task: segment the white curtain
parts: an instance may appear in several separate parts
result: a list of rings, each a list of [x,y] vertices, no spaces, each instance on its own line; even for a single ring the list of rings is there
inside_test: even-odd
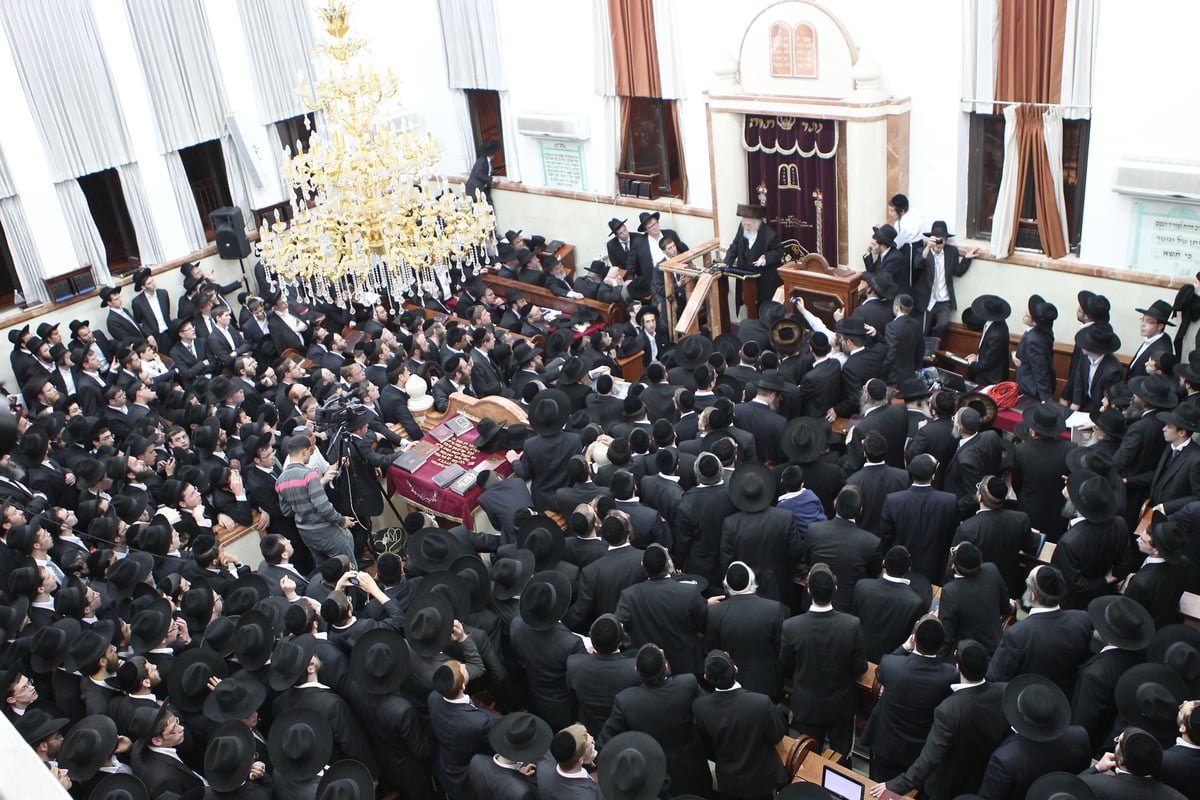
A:
[[[169,177],[179,213],[183,224],[189,247],[193,250],[203,249],[207,244],[203,222],[200,217],[194,194],[178,151],[171,151],[164,154]]]
[[[1004,108],[1005,125],[1003,170],[993,217],[990,250],[991,255],[998,258],[1007,258],[1012,252],[1013,223],[1018,213],[1017,185],[1019,166],[1018,156],[1017,113],[1019,106],[1009,105]]]
[[[1090,119],[1090,107],[1092,100],[1093,68],[1098,29],[1098,19],[1096,0],[1067,0],[1067,22],[1065,34],[1060,102],[1064,104],[1063,119]]]
[[[962,99],[969,100],[990,101],[994,99],[995,77],[999,30],[999,0],[972,0],[965,4],[963,18],[964,36],[962,76]],[[964,101],[962,110],[966,112],[991,113],[990,104],[986,102],[977,104]]]
[[[301,100],[298,89],[302,80],[311,93],[318,76],[313,66],[313,51],[314,37],[311,27],[307,0],[238,0],[238,7],[251,64],[251,76],[260,108],[260,122],[267,124],[307,113],[307,109]]]
[[[682,15],[677,14],[676,4],[675,0],[653,0],[653,13],[662,97],[664,99],[677,99],[686,97],[684,76],[686,71],[681,49],[676,43],[682,39]],[[611,46],[608,46],[609,56],[611,61]]]
[[[439,15],[446,54],[450,88],[481,89],[501,91],[508,89],[500,55],[500,45],[497,33],[499,26],[494,0],[438,0]]]
[[[1065,242],[1070,246],[1071,239],[1067,224],[1067,219],[1064,189],[1063,162],[1063,111],[1057,108],[1048,108],[1042,115],[1043,131],[1049,166],[1051,172],[1057,212],[1061,222]]]
[[[217,138],[222,132],[226,104],[221,76],[205,11],[200,0],[124,0],[131,33],[154,113],[161,153]]]
[[[504,142],[508,143],[505,152],[505,163],[506,175],[502,178],[507,181],[521,181],[521,172],[517,148],[515,144],[518,140],[518,133],[516,121],[516,114],[511,111],[510,93],[506,91],[499,91],[498,95],[501,112],[502,129]]]
[[[47,302],[49,298],[42,276],[42,265],[35,245],[31,238],[19,198],[15,196],[0,198],[0,225],[4,229],[8,245],[16,270],[20,285],[20,290],[29,304]]]
[[[465,91],[451,89],[457,100],[454,104],[456,126],[463,149],[465,162],[461,171],[465,173],[472,168],[476,155],[477,144],[475,138],[471,117],[469,100]]]
[[[231,136],[226,135],[221,138],[221,144],[228,183],[234,204],[242,209],[245,229],[250,230],[253,225],[253,206],[248,182]]]
[[[79,266],[90,264],[98,284],[105,285],[110,284],[112,279],[107,266],[107,257],[104,243],[96,227],[83,191],[75,179],[68,179],[55,184],[55,188],[67,223],[68,232],[74,248]]]
[[[119,100],[103,53],[91,7],[87,0],[41,0],[0,3],[0,18],[7,33],[22,86],[50,160],[54,181],[72,179],[133,160]]]
[[[603,130],[599,132],[598,141],[613,143],[608,146],[590,148],[590,155],[598,155],[601,160],[600,171],[603,183],[595,188],[599,193],[616,195],[617,190],[616,173],[621,146],[621,103],[616,94],[616,77],[611,40],[611,22],[608,0],[592,0],[594,24],[594,58],[595,92],[603,99]]]
[[[153,220],[149,202],[137,162],[121,165],[116,168],[119,176],[129,215],[135,231],[141,262],[147,266],[151,266],[163,261],[163,252]]]

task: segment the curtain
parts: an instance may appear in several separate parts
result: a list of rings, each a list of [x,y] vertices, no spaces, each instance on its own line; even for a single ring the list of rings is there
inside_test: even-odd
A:
[[[141,260],[144,265],[153,265],[163,261],[163,252],[153,220],[148,200],[138,164],[135,162],[118,166],[117,169],[129,214],[135,230]]]
[[[1095,48],[1098,32],[1098,15],[1096,11],[1096,0],[1067,0],[1067,19],[1063,49],[1062,79],[1060,93],[1060,102],[1068,105],[1062,109],[1064,119],[1089,119],[1093,79],[1093,65]]]
[[[223,130],[226,103],[221,76],[205,11],[200,0],[124,0],[130,29],[154,113],[160,149],[163,153],[218,138]]]
[[[207,244],[204,226],[188,178],[178,151],[171,151],[164,154],[170,181],[189,247],[193,250],[203,249]]]
[[[1062,150],[1063,134],[1062,114],[1058,108],[1040,109],[1025,107],[1020,111],[1028,117],[1028,131],[1023,134],[1023,141],[1028,136],[1035,178],[1038,225],[1043,251],[1053,258],[1061,258],[1067,254],[1068,233],[1063,178]]]
[[[221,138],[221,145],[226,173],[232,199],[235,205],[242,209],[245,229],[250,231],[254,223],[253,214],[253,205],[248,183],[241,161],[231,136],[226,135]],[[290,188],[285,197],[291,197]]]
[[[1001,0],[999,11],[999,38],[995,98],[999,101],[1058,104],[1061,96],[1067,0]]]
[[[510,95],[509,91],[501,91],[497,93],[501,112],[501,118],[503,141],[507,143],[514,143],[518,141],[518,131],[516,121],[516,114],[511,111]],[[521,180],[521,173],[517,147],[509,145],[504,153],[506,174],[504,180],[513,182]]]
[[[314,39],[310,25],[307,0],[237,0],[246,47],[251,61],[251,75],[260,111],[260,122],[267,124],[308,113],[300,97],[297,80],[303,80],[310,93],[318,80],[312,59]]]
[[[991,101],[994,95],[998,38],[998,0],[975,0],[966,4],[964,10],[964,62],[962,72],[962,96],[964,100]],[[967,112],[984,111],[988,106],[964,101],[962,110]]]
[[[55,188],[67,223],[68,232],[80,266],[90,264],[97,283],[103,286],[111,283],[112,278],[107,266],[107,257],[104,243],[96,227],[83,191],[75,179],[68,179],[55,184]]]
[[[615,71],[616,93],[621,96],[650,97],[663,97],[660,77],[653,0],[609,0],[611,43]]]
[[[768,220],[784,240],[795,239],[808,251],[822,254],[832,262],[836,260],[837,244],[837,187],[836,154],[838,146],[838,126],[834,121],[746,115],[743,145],[748,154],[748,203],[766,206]]]
[[[653,15],[658,67],[661,85],[661,97],[665,99],[678,99],[686,96],[684,78],[686,69],[681,49],[675,45],[680,36],[680,16],[676,12],[676,0],[653,0]]]
[[[20,290],[29,304],[47,302],[49,298],[42,276],[42,264],[36,247],[30,235],[19,197],[9,195],[0,200],[0,226],[3,226],[20,285]]]
[[[616,78],[611,35],[611,26],[608,0],[593,0],[594,57],[595,93],[602,98],[604,133],[613,141],[622,142],[622,105],[616,91]],[[606,194],[615,194],[617,190],[615,174],[618,166],[620,144],[617,148],[600,148],[600,174],[603,178],[603,183],[597,186],[597,191]]]
[[[456,126],[465,156],[465,172],[469,172],[473,166],[476,155],[477,146],[470,111],[470,102],[465,91],[452,89],[452,94],[456,95],[457,101],[454,105]]]
[[[38,0],[34,2],[0,2],[0,18],[7,33],[24,92],[49,158],[54,181],[72,179],[133,160],[119,100],[103,53],[90,3],[85,0]]]
[[[677,144],[678,156],[678,175],[680,182],[680,198],[686,202],[688,196],[687,189],[687,172],[684,159],[684,131],[680,121],[680,106],[682,101],[676,100],[674,101],[664,102],[665,110],[670,116],[678,140]]]
[[[508,89],[501,59],[498,35],[498,20],[494,0],[438,0],[438,8],[446,54],[450,88],[481,89],[501,91]]]
[[[1020,170],[1019,149],[1017,127],[1017,107],[1008,105],[1003,112],[1005,120],[1003,169],[993,219],[990,253],[994,257],[1005,258],[1013,253],[1016,225],[1019,219],[1018,206],[1018,174]]]

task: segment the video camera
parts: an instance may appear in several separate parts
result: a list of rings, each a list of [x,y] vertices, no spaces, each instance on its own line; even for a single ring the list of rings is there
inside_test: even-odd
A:
[[[314,428],[321,431],[335,431],[343,427],[357,411],[364,408],[362,404],[343,393],[337,393],[317,409],[314,420]]]

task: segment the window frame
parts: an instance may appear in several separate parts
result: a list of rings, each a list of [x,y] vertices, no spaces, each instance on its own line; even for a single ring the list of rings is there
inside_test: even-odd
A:
[[[137,241],[136,229],[131,218],[118,171],[112,167],[76,178],[84,195],[95,226],[104,244],[107,267],[111,275],[126,275],[141,266],[140,252]]]
[[[660,176],[657,188],[657,196],[677,198],[686,203],[686,189],[683,174],[684,167],[681,136],[678,127],[678,109],[667,104],[674,104],[674,100],[650,97],[621,97],[621,139],[617,172],[631,174],[651,174],[658,172]],[[643,124],[639,127],[654,127],[657,121],[659,161],[639,164],[631,150],[635,129],[635,116],[651,112],[657,109],[657,119]],[[661,169],[665,161],[666,169]]]

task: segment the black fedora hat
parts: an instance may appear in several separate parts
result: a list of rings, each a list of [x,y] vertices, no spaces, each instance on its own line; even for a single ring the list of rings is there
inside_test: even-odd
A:
[[[268,752],[273,768],[278,775],[287,780],[302,781],[314,777],[325,768],[333,752],[333,733],[329,722],[318,712],[309,708],[291,706],[282,712],[271,725],[268,741]]]
[[[30,331],[30,326],[28,323],[19,328],[13,328],[9,330],[7,336],[10,342],[15,345],[19,344],[20,340]],[[72,326],[72,332],[76,329]]]
[[[642,352],[644,348],[643,339],[640,335],[632,334],[625,334],[617,345],[618,357],[623,358]]]
[[[1027,409],[1023,412],[1023,421],[1016,426],[1016,434],[1023,439],[1029,439],[1028,433],[1032,431],[1046,438],[1055,438],[1066,430],[1065,420],[1059,410],[1058,404],[1047,401],[1038,404]]]
[[[1173,381],[1164,375],[1154,374],[1156,375],[1138,376],[1129,380],[1128,384],[1131,394],[1141,398],[1147,406],[1160,410],[1174,409],[1178,404],[1178,397],[1175,390]]]
[[[352,681],[370,694],[390,694],[402,684],[409,672],[410,655],[409,646],[399,632],[377,627],[365,633],[358,638],[351,652],[350,673]]]
[[[662,747],[657,740],[645,733],[637,731],[627,731],[612,738],[605,746],[598,759],[598,776],[602,792],[608,800],[652,800],[660,795],[667,772],[666,756]]]
[[[517,549],[513,554],[492,561],[491,572],[493,597],[498,600],[510,600],[521,592],[529,579],[536,572],[536,558],[530,550]]]
[[[270,620],[265,613],[253,609],[241,615],[234,635],[233,650],[243,667],[253,670],[262,668],[271,657],[275,642]]]
[[[713,351],[713,342],[705,336],[694,334],[686,337],[678,343],[672,354],[677,365],[689,369],[693,369],[707,363]]]
[[[144,583],[151,574],[153,569],[153,558],[150,554],[140,551],[133,551],[110,567],[107,573],[107,581],[110,594],[117,599],[125,599],[132,596],[135,588],[139,583]]]
[[[1079,515],[1089,522],[1100,523],[1107,522],[1115,516],[1117,505],[1116,498],[1107,479],[1089,471],[1075,471],[1068,476],[1067,486],[1068,496]]]
[[[609,220],[607,224],[610,231],[610,236],[616,234],[620,229],[622,227],[626,225],[627,220],[618,219],[614,217]]]
[[[201,711],[209,694],[208,682],[214,677],[223,680],[229,676],[229,666],[223,657],[213,650],[204,646],[189,648],[178,655],[174,660],[166,676],[168,695],[173,705],[185,712],[194,713]]]
[[[863,273],[863,279],[871,289],[873,294],[878,297],[885,300],[890,300],[894,299],[898,288],[893,277],[888,273],[879,272],[875,273]]]
[[[412,602],[419,605],[423,598],[432,593],[440,594],[449,600],[452,613],[455,619],[464,620],[471,610],[469,593],[464,580],[454,573],[446,570],[424,575],[412,597]]]
[[[296,685],[310,665],[315,651],[316,639],[310,634],[304,634],[289,640],[281,640],[276,646],[272,654],[268,679],[271,689],[281,692]]]
[[[495,752],[503,757],[515,762],[536,762],[546,753],[554,733],[546,722],[534,714],[525,712],[515,712],[507,715],[496,722],[489,731],[488,740],[490,745]]]
[[[1099,354],[1109,354],[1117,352],[1121,346],[1121,340],[1113,330],[1106,325],[1093,324],[1080,329],[1076,335],[1075,340],[1076,346],[1087,352]]]
[[[245,783],[256,753],[254,739],[249,727],[237,719],[219,725],[213,732],[206,747],[204,761],[204,775],[209,785],[218,792],[231,792]]]
[[[1091,412],[1089,416],[1095,427],[1111,439],[1123,439],[1126,429],[1126,421],[1120,409],[1110,407],[1100,412]]]
[[[980,319],[986,321],[999,321],[1007,319],[1011,313],[1011,305],[1002,297],[992,294],[984,294],[975,298],[970,307],[975,315]]]
[[[189,627],[189,631],[194,634],[204,631],[211,621],[216,600],[216,596],[207,582],[203,580],[197,580],[191,583],[190,587],[183,595],[180,601],[180,610]]]
[[[1150,614],[1139,602],[1121,595],[1094,598],[1089,604],[1087,609],[1090,621],[1097,632],[1105,642],[1124,650],[1137,651],[1145,649],[1151,642],[1155,632],[1154,621]]]
[[[823,452],[826,440],[825,423],[821,420],[809,417],[802,416],[790,420],[785,427],[782,439],[782,446],[785,454],[790,461],[803,464],[814,462]]]
[[[67,770],[72,781],[83,782],[91,780],[103,765],[109,761],[118,743],[118,732],[116,724],[111,717],[103,714],[97,714],[85,717],[77,722],[66,735],[60,749],[57,760],[60,768]]]
[[[1024,674],[1012,679],[1005,689],[1002,702],[1004,714],[1011,727],[1020,735],[1035,742],[1047,742],[1058,738],[1068,727],[1071,715],[1070,704],[1062,690],[1048,678],[1034,674]]]
[[[71,618],[56,620],[52,625],[37,630],[30,639],[29,652],[29,665],[32,671],[38,673],[49,673],[62,665],[66,658],[70,644],[80,632],[82,626],[78,620]]]
[[[0,635],[0,640],[15,639],[27,620],[29,604],[29,598],[25,596],[19,596],[12,599],[6,604],[0,604]]]
[[[451,565],[450,572],[458,576],[468,592],[470,610],[477,612],[482,610],[487,604],[488,599],[491,595],[491,578],[487,565],[476,555],[468,554],[460,557]]]
[[[571,602],[571,588],[569,579],[561,572],[551,569],[535,573],[526,585],[522,593],[519,606],[520,617],[527,626],[535,630],[547,630],[558,624]]]
[[[777,370],[769,370],[758,377],[754,378],[749,382],[759,390],[788,393],[792,392],[796,389],[796,385],[788,382]]]
[[[502,422],[497,422],[489,418],[485,417],[480,419],[476,426],[477,435],[473,445],[482,452],[494,452],[496,449],[488,449],[499,436],[502,444],[504,438],[500,436],[505,429],[506,424]]]
[[[1117,681],[1114,696],[1118,712],[1126,725],[1143,728],[1161,740],[1166,737],[1174,739],[1178,706],[1189,697],[1187,685],[1177,672],[1165,664],[1153,663],[1142,663],[1134,666],[1125,671]]]
[[[115,626],[111,620],[105,620],[98,623],[93,624],[73,638],[68,646],[68,650],[64,665],[68,672],[82,672],[84,668],[96,663],[100,658],[104,657],[112,643]]]
[[[877,226],[873,226],[873,239],[879,243],[885,245],[890,248],[894,248],[896,244],[897,231],[892,225],[888,224]]]
[[[1103,476],[1110,475],[1113,469],[1113,461],[1111,456],[1106,452],[1093,447],[1077,447],[1069,450],[1066,459],[1068,473],[1087,471]]]
[[[1147,658],[1148,662],[1165,664],[1175,670],[1191,689],[1189,696],[1195,697],[1197,689],[1200,685],[1200,631],[1180,623],[1174,623],[1163,627],[1156,632],[1147,650]]]
[[[736,209],[736,216],[743,218],[765,219],[766,215],[766,210],[763,206],[759,205],[744,203],[738,203]]]
[[[835,332],[841,334],[858,337],[865,337],[869,335],[864,322],[861,318],[851,317],[845,317],[835,322]]]
[[[120,287],[110,286],[105,286],[100,289],[98,295],[100,298],[100,307],[106,307],[110,305],[111,299],[114,295],[119,295],[121,291]]]
[[[768,468],[760,463],[747,463],[738,465],[730,479],[729,490],[730,499],[739,510],[747,512],[757,512],[769,507],[775,498],[776,480]]]
[[[647,223],[651,220],[660,220],[660,213],[656,211],[652,212],[644,211],[639,214],[639,221],[638,232],[645,232]]]
[[[318,786],[314,800],[372,800],[375,796],[374,779],[370,771],[362,762],[351,759],[344,759],[330,766],[325,772]]]
[[[423,574],[446,570],[455,559],[467,552],[467,548],[444,529],[432,527],[420,529],[412,535],[408,545],[409,568]]]
[[[539,435],[547,436],[552,435],[562,430],[572,411],[571,400],[559,389],[547,388],[537,393],[533,398],[530,405],[529,424]]]
[[[1175,323],[1170,321],[1173,311],[1172,305],[1164,300],[1158,299],[1153,302],[1148,308],[1134,308],[1139,313],[1151,317],[1168,326],[1175,326]]]
[[[1200,408],[1194,405],[1188,404],[1178,404],[1174,409],[1167,411],[1160,411],[1156,414],[1156,418],[1163,423],[1192,432],[1200,431]]]
[[[896,396],[906,401],[921,399],[929,396],[933,393],[931,388],[921,377],[914,377],[901,382],[899,384]]]
[[[1025,796],[1026,800],[1096,800],[1096,795],[1093,789],[1080,777],[1074,773],[1058,771],[1046,774],[1040,777],[1031,784]]]
[[[223,594],[225,611],[232,615],[241,615],[252,608],[261,601],[270,596],[270,589],[267,580],[257,573],[247,572],[240,575],[237,580],[228,583]]]
[[[233,616],[220,616],[203,628],[202,646],[213,651],[223,658],[228,658],[233,654],[237,628],[241,617]]]
[[[559,384],[566,385],[579,383],[587,374],[588,370],[582,359],[576,356],[570,356],[564,363],[559,373],[557,381]]]
[[[21,736],[32,747],[67,726],[70,722],[69,718],[53,716],[44,709],[34,707],[29,709],[14,721],[13,725]]]
[[[1027,306],[1029,315],[1037,325],[1049,329],[1058,317],[1058,310],[1055,305],[1044,300],[1042,296],[1038,294],[1034,294],[1030,296]]]
[[[140,779],[131,774],[119,773],[114,773],[108,775],[99,781],[88,796],[88,800],[149,800],[150,796],[148,789]]]
[[[1173,374],[1177,377],[1183,378],[1190,383],[1194,385],[1200,385],[1200,362],[1191,357],[1188,361],[1176,364],[1173,368]]]
[[[949,232],[945,220],[937,220],[933,222],[930,230],[923,233],[923,236],[933,238],[941,238],[945,239],[954,238],[955,234]]]
[[[1082,290],[1077,293],[1078,305],[1091,320],[1107,322],[1111,311],[1111,304],[1107,297],[1095,293],[1088,290]]]
[[[587,272],[598,275],[606,275],[609,267],[603,259],[593,259],[586,269]]]
[[[420,656],[429,657],[437,655],[449,644],[453,630],[454,615],[450,601],[444,594],[432,592],[423,597],[419,603],[414,602],[410,607],[406,627],[406,639],[410,648]]]
[[[533,553],[538,571],[548,569],[560,562],[565,543],[565,534],[555,521],[545,514],[538,514],[530,517],[520,524],[516,532],[516,542],[518,549],[524,549]]]
[[[513,349],[512,359],[513,363],[519,366],[523,366],[533,361],[539,355],[543,353],[543,349],[538,347],[531,346],[528,342],[522,340],[517,342]]]
[[[202,711],[206,718],[217,723],[242,720],[259,710],[266,698],[267,689],[259,680],[244,672],[239,672],[231,677],[222,679],[203,702]]]

